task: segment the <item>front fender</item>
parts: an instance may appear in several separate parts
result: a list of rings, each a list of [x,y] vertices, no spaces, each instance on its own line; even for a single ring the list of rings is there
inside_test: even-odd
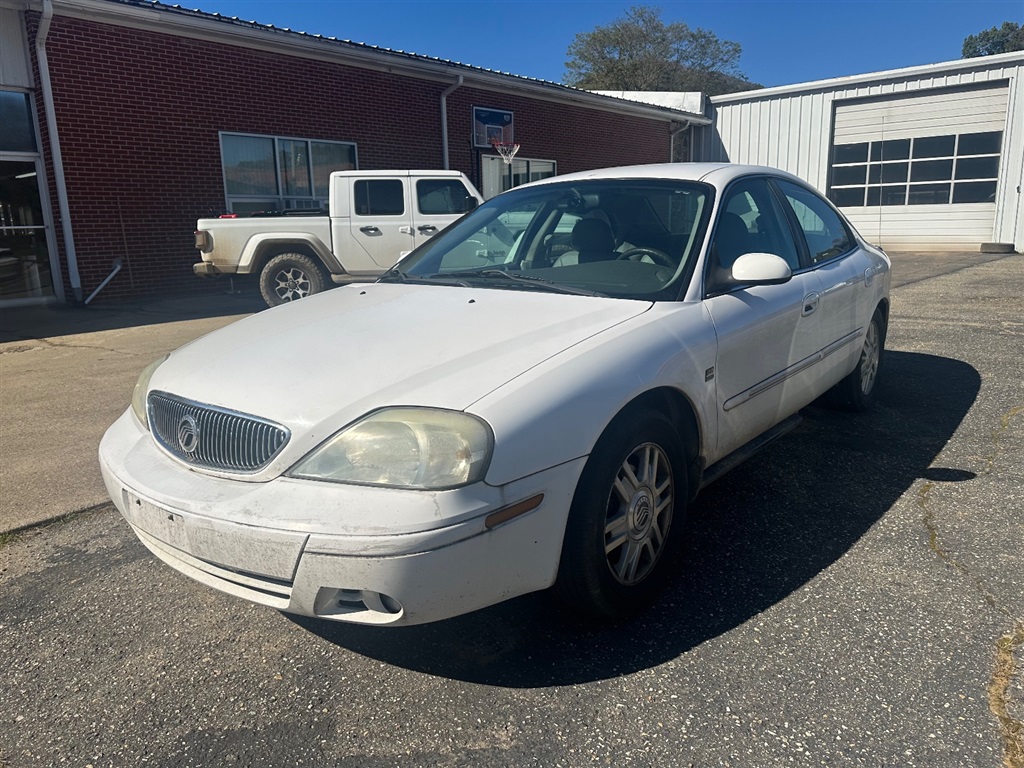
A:
[[[485,482],[498,486],[589,454],[612,419],[633,400],[653,390],[667,388],[677,391],[691,404],[698,423],[701,456],[707,457],[715,450],[717,425],[715,381],[705,375],[715,365],[717,342],[712,321],[702,303],[656,303],[651,310],[575,345],[515,378],[471,405],[467,410],[488,421],[495,434],[495,449]]]

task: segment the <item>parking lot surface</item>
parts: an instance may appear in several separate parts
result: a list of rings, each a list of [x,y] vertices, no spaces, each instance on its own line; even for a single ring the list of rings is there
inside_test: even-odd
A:
[[[239,314],[191,309],[192,318],[171,310],[148,326],[132,325],[128,313],[91,329],[38,337],[13,332],[0,345],[5,394],[14,389],[28,415],[1,414],[4,465],[1,522],[14,519],[9,491],[40,520],[85,508],[79,515],[3,537],[0,553],[0,766],[72,765],[551,766],[1021,766],[1024,761],[1024,523],[1024,257],[896,257],[891,321],[878,408],[859,416],[808,407],[800,427],[706,489],[691,508],[682,574],[650,613],[611,628],[582,623],[542,593],[439,624],[384,630],[293,618],[212,591],[170,570],[150,555],[88,482],[99,483],[94,448],[103,429],[127,403],[136,372],[161,353]],[[23,436],[27,419],[52,420],[54,412],[73,425],[44,439]],[[51,373],[63,365],[77,398]]]

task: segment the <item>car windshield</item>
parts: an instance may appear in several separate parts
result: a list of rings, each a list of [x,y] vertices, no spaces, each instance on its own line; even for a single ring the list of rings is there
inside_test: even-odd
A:
[[[694,182],[641,179],[552,182],[514,190],[488,201],[410,254],[381,279],[388,281],[407,281],[585,294],[652,300],[676,299],[690,278],[702,242],[709,211],[710,187]]]

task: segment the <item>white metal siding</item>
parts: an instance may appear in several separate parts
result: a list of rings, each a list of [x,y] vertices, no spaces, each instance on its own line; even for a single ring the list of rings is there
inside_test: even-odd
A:
[[[0,8],[0,85],[24,88],[30,88],[32,84],[26,48],[24,29],[20,11],[8,8]]]
[[[996,206],[991,203],[973,204],[886,206],[843,208],[843,212],[864,238],[889,250],[960,251],[975,251],[980,243],[990,241]]]
[[[1024,181],[1024,54],[1018,53],[916,68],[710,98],[712,125],[699,130],[693,159],[773,166],[792,172],[823,191],[827,188],[828,160],[834,110],[846,109],[835,102],[891,95],[892,122],[906,130],[906,136],[929,135],[913,114],[915,104],[941,123],[959,118],[957,133],[1003,130],[1003,142],[999,184],[995,204],[890,207],[884,212],[880,231],[877,209],[843,209],[848,213],[858,210],[874,211],[874,223],[857,213],[850,217],[867,238],[877,241],[882,233],[903,248],[947,250],[974,250],[980,242],[1013,242],[1018,251],[1024,251],[1024,199],[1019,190]],[[941,104],[951,98],[951,89],[988,83],[994,87],[957,92],[964,99],[952,112]],[[934,236],[912,236],[918,216],[936,230]],[[850,126],[842,126],[841,143],[846,143],[854,130],[852,116]],[[936,127],[933,136],[951,132]],[[886,129],[886,138],[897,138]],[[862,103],[870,111],[873,102]]]

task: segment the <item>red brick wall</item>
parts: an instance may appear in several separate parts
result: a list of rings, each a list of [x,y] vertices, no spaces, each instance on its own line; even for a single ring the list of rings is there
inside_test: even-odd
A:
[[[83,293],[86,297],[110,271],[114,258],[124,258],[126,268],[103,290],[103,300],[178,290],[210,290],[211,284],[192,275],[191,264],[198,259],[192,244],[195,219],[225,206],[218,131],[228,131],[356,142],[361,169],[441,167],[440,95],[448,84],[127,28],[55,16],[46,45]],[[450,165],[479,183],[478,154],[471,146],[472,105],[513,110],[522,156],[557,160],[559,173],[612,165],[664,161],[668,156],[669,130],[665,122],[623,116],[505,93],[462,87],[448,97]],[[30,41],[39,16],[31,14]]]

